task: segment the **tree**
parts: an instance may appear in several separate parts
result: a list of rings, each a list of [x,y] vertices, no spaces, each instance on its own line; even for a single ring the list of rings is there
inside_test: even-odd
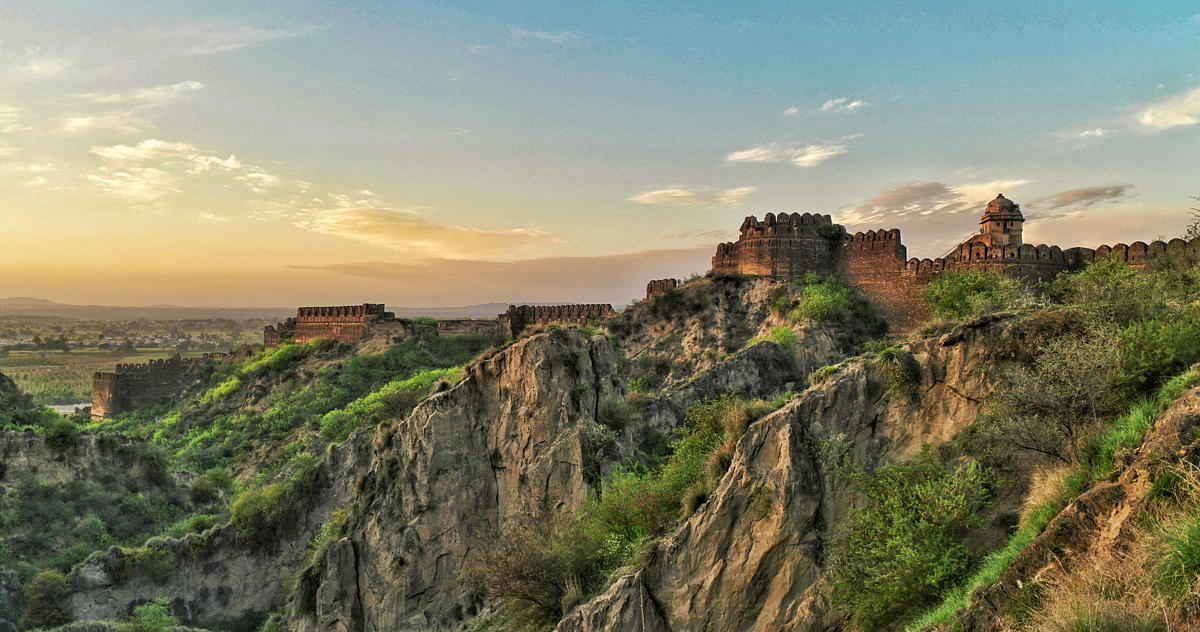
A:
[[[972,429],[974,438],[989,446],[1003,446],[1036,452],[1067,462],[1079,457],[1083,440],[1097,425],[1103,410],[1104,400],[1121,378],[1119,339],[1110,329],[1098,329],[1088,335],[1057,338],[1046,345],[1032,367],[1016,367],[1007,372],[1001,386],[988,401],[988,413]]]
[[[26,612],[24,622],[25,628],[53,627],[67,623],[71,620],[67,605],[68,588],[66,578],[60,571],[46,570],[35,575],[25,587]]]

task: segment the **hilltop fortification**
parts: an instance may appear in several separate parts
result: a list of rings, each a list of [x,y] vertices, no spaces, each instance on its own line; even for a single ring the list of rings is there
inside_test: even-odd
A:
[[[189,386],[199,380],[198,369],[202,366],[211,364],[224,355],[212,353],[199,358],[183,360],[177,355],[169,358],[153,360],[143,364],[118,364],[112,372],[97,372],[93,373],[91,415],[93,420],[111,419],[126,411],[142,406],[165,402],[179,396]]]
[[[1018,205],[1000,194],[987,205],[981,218],[979,233],[956,246],[947,256],[934,259],[909,258],[898,228],[849,233],[825,214],[769,213],[761,221],[752,215],[743,221],[738,241],[719,244],[712,260],[712,273],[756,275],[785,280],[798,279],[811,272],[833,275],[859,290],[895,328],[906,329],[926,319],[928,309],[920,296],[922,287],[944,272],[986,269],[1033,282],[1053,279],[1060,272],[1080,269],[1097,258],[1114,254],[1135,269],[1143,269],[1152,257],[1162,254],[1190,252],[1200,255],[1200,240],[1173,240],[1099,246],[1095,248],[1026,244],[1023,240],[1023,215]]]

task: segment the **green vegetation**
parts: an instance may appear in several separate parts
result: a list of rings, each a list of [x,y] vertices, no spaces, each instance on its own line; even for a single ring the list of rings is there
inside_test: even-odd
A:
[[[168,601],[163,597],[140,605],[134,608],[130,621],[135,632],[165,632],[179,625],[179,620],[171,614]]]
[[[994,272],[976,269],[964,272],[946,271],[924,288],[923,296],[930,305],[932,313],[939,318],[959,319],[992,313],[1027,304],[1031,298],[1029,291],[1018,280]]]
[[[25,585],[24,594],[26,605],[24,624],[27,628],[53,627],[71,621],[67,602],[68,586],[65,576],[59,571],[47,570],[37,574]]]
[[[316,487],[321,473],[313,459],[301,463],[284,478],[257,488],[246,490],[237,496],[231,507],[232,524],[237,528],[240,538],[260,548],[269,548],[282,534],[292,532],[296,525],[296,518],[307,504],[306,500]]]
[[[502,526],[478,564],[467,570],[467,581],[483,595],[504,601],[503,617],[506,629],[551,625],[569,609],[603,588],[616,568],[639,565],[658,537],[664,535],[708,496],[728,467],[732,448],[751,422],[774,408],[772,403],[726,397],[692,406],[665,462],[661,466],[622,469],[604,480],[600,492],[573,519],[553,520],[540,516],[525,516]]]
[[[893,391],[902,394],[911,401],[916,401],[920,394],[921,367],[910,351],[893,346],[889,346],[876,352],[876,359],[885,376],[888,387]]]
[[[851,512],[830,545],[830,574],[834,599],[858,626],[876,630],[923,607],[963,579],[971,569],[975,556],[964,541],[969,530],[982,524],[978,515],[988,497],[989,475],[974,461],[951,467],[940,462],[927,449],[913,461],[884,467],[873,474],[857,473],[850,474],[856,490],[868,500],[866,505]]]
[[[834,275],[819,275],[815,273],[810,273],[805,276],[800,304],[787,314],[789,322],[798,323],[803,321],[828,322],[840,321],[853,314],[858,308],[852,290],[844,285]]]

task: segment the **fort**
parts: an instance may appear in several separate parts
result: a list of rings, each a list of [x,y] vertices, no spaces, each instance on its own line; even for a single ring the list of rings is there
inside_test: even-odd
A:
[[[511,306],[497,318],[501,328],[506,334],[516,337],[526,332],[546,325],[563,323],[584,324],[598,322],[613,316],[615,312],[610,304],[573,304],[569,305],[535,306],[527,305]]]
[[[677,279],[672,278],[668,279],[653,280],[648,282],[646,290],[646,298],[648,299],[668,292],[677,288],[680,282]]]
[[[168,401],[178,396],[189,386],[199,380],[198,368],[216,362],[223,354],[209,353],[200,358],[183,360],[178,355],[165,359],[152,360],[144,364],[118,364],[112,372],[97,372],[93,373],[91,416],[93,420],[111,419],[134,408]]]
[[[712,260],[712,274],[743,274],[795,281],[810,272],[832,274],[859,291],[895,329],[908,329],[928,318],[927,307],[920,294],[923,287],[943,272],[986,269],[1032,282],[1051,280],[1060,272],[1078,270],[1099,257],[1116,256],[1136,269],[1143,269],[1153,257],[1174,252],[1200,254],[1200,239],[1145,242],[1090,248],[1024,244],[1023,236],[1024,217],[1019,206],[1001,194],[988,203],[981,218],[979,232],[958,245],[943,258],[909,259],[898,228],[849,233],[825,214],[768,213],[761,222],[752,215],[742,222],[738,241],[719,244]]]
[[[615,314],[610,304],[574,304],[545,306],[512,305],[495,319],[438,319],[435,325],[412,319],[396,318],[392,312],[385,312],[383,304],[366,303],[361,305],[298,308],[296,316],[274,325],[264,326],[263,343],[267,348],[289,341],[303,344],[316,339],[330,339],[352,344],[374,337],[388,337],[394,342],[431,332],[441,336],[482,335],[501,337],[515,337],[543,326],[567,323],[585,324],[605,319]]]

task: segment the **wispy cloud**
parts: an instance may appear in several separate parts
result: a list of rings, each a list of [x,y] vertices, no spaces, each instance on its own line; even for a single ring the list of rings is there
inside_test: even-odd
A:
[[[58,128],[66,134],[76,134],[99,130],[107,130],[126,133],[131,133],[143,130],[149,127],[150,123],[143,117],[132,111],[114,111],[96,114],[74,114],[63,117]]]
[[[511,38],[518,42],[526,40],[537,40],[559,45],[563,45],[573,43],[578,40],[578,35],[572,31],[568,30],[564,30],[556,33],[552,32],[532,30],[518,27],[511,27]]]
[[[0,133],[11,133],[23,129],[20,123],[22,109],[15,106],[0,104]]]
[[[723,159],[728,163],[788,163],[801,167],[813,167],[833,157],[847,153],[849,149],[846,145],[839,142],[830,143],[788,144],[773,142],[729,153]]]
[[[1200,87],[1192,90],[1164,98],[1148,104],[1139,109],[1135,116],[1136,123],[1145,130],[1159,131],[1177,127],[1194,125],[1200,122]]]
[[[222,21],[204,21],[136,31],[133,36],[147,47],[157,48],[172,54],[203,56],[217,55],[261,45],[268,42],[304,36],[318,30],[311,26],[288,28],[264,28]]]
[[[867,224],[892,221],[909,216],[928,216],[936,214],[956,214],[971,210],[982,210],[983,205],[997,194],[1028,184],[1030,180],[1020,179],[1011,179],[976,183],[965,183],[953,186],[934,181],[902,183],[886,189],[875,197],[853,208],[850,212],[839,215],[839,221],[851,224]]]
[[[180,99],[189,94],[203,89],[205,84],[195,81],[184,81],[176,83],[134,90],[129,92],[121,93],[91,93],[80,95],[81,98],[95,104],[116,104],[129,103],[156,106],[164,105]]]
[[[649,191],[632,196],[628,200],[637,204],[650,205],[703,206],[737,206],[750,195],[757,192],[758,188],[748,186],[722,190],[709,187],[698,187],[679,186]]]
[[[1048,219],[1080,212],[1099,205],[1114,202],[1129,197],[1133,184],[1118,184],[1079,188],[1061,191],[1032,200],[1027,206],[1033,211],[1026,215],[1032,219]]]
[[[702,239],[708,241],[724,241],[736,236],[736,232],[731,230],[714,230],[690,229],[678,233],[664,236],[663,239],[679,239],[683,240],[698,239]]]
[[[132,145],[92,146],[91,153],[107,162],[88,178],[106,192],[144,200],[152,200],[181,191],[181,183],[188,178],[211,172],[225,173],[254,192],[261,193],[280,184],[281,178],[257,166],[245,164],[232,154],[223,157],[186,142],[160,140],[151,138]]]
[[[128,166],[121,168],[102,166],[92,173],[87,175],[87,179],[103,191],[115,195],[145,202],[155,201],[170,193],[176,193],[181,191],[177,186],[179,176],[165,170],[154,167]]]
[[[866,102],[862,100],[850,100],[846,97],[841,97],[828,100],[818,109],[822,112],[848,112],[856,110],[865,106]]]
[[[377,198],[332,194],[313,200],[308,207],[298,211],[294,224],[299,228],[316,233],[361,241],[412,256],[429,256],[466,259],[513,258],[526,254],[533,246],[558,241],[552,234],[533,227],[507,230],[487,230],[436,223],[424,217],[425,208],[396,208]]]
[[[56,76],[60,74],[73,64],[70,59],[62,57],[41,55],[35,48],[27,51],[29,57],[28,61],[21,69],[25,74],[39,78]]]
[[[793,105],[784,110],[783,115],[786,116],[793,117],[797,116],[800,112],[799,107]]]

